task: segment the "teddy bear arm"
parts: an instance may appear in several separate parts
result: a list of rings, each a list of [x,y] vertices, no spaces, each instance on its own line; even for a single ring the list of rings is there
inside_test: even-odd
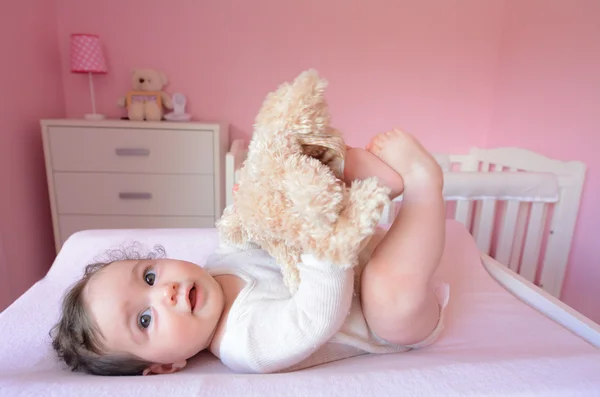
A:
[[[124,97],[120,97],[117,101],[117,105],[118,107],[122,107],[122,108],[126,106],[126,98]]]
[[[351,186],[345,205],[335,225],[332,238],[313,239],[312,244],[312,253],[317,257],[339,264],[344,267],[351,267],[356,265],[360,251],[365,245],[375,232],[381,217],[384,206],[389,203],[389,188],[380,185],[374,177],[363,180],[355,181]]]
[[[300,283],[300,277],[297,265],[299,262],[301,253],[298,248],[287,244],[281,240],[276,241],[272,241],[269,243],[264,244],[267,251],[275,259],[276,263],[280,266],[284,284],[287,287],[291,294],[295,293]]]
[[[171,98],[166,92],[162,91],[161,92],[162,102],[164,107],[168,109],[173,109],[172,99]]]

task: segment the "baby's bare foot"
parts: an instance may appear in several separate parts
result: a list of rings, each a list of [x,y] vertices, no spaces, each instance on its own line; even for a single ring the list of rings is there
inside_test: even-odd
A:
[[[367,148],[370,152],[377,156],[402,176],[406,189],[413,185],[424,187],[429,186],[433,188],[441,188],[443,183],[443,174],[439,165],[431,154],[422,146],[418,140],[408,133],[397,129],[379,134],[372,139]]]

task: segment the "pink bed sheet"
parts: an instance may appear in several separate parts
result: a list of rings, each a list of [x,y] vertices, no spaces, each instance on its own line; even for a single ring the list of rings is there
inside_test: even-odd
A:
[[[439,275],[451,284],[451,293],[446,327],[437,344],[423,350],[384,356],[363,356],[293,373],[269,375],[240,375],[231,373],[210,355],[202,354],[192,360],[188,369],[178,374],[160,376],[108,378],[67,372],[56,361],[49,345],[48,330],[57,318],[59,302],[64,289],[79,277],[84,265],[109,248],[137,241],[150,247],[155,244],[165,245],[168,255],[202,264],[216,244],[216,232],[212,230],[134,230],[82,232],[72,237],[61,251],[47,275],[0,315],[0,396],[50,395],[91,397],[111,395],[146,396],[259,396],[264,397],[289,395],[326,396],[523,396],[600,396],[600,351],[515,298],[490,277],[482,266],[473,240],[460,223],[449,220],[447,226],[446,248]]]

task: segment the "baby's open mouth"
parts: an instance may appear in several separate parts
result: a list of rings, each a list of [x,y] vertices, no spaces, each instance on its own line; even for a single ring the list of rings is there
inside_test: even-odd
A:
[[[190,289],[189,294],[189,300],[192,313],[196,305],[196,287],[194,286]]]

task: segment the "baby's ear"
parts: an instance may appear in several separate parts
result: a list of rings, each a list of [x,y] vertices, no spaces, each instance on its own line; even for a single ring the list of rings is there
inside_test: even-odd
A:
[[[187,364],[187,360],[171,364],[153,364],[147,368],[143,371],[143,375],[162,374],[168,374],[176,372],[184,368]]]

